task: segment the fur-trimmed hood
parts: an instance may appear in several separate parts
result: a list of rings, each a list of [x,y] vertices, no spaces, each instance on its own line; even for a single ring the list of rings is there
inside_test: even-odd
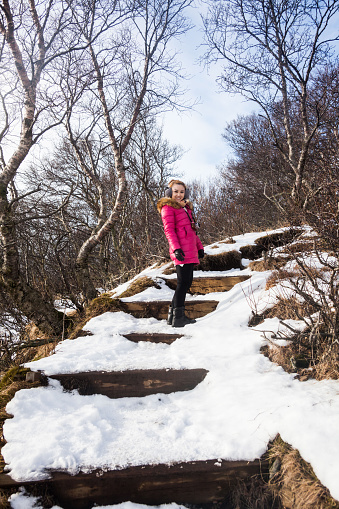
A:
[[[185,204],[184,206],[174,200],[174,199],[166,197],[162,197],[157,203],[157,209],[160,214],[162,209],[164,205],[166,205],[170,206],[176,209],[180,209],[187,206],[192,210],[193,210],[193,206],[191,202],[189,200],[185,200]]]

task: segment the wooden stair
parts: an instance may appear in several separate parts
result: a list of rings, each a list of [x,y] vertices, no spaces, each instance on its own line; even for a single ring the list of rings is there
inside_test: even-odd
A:
[[[224,461],[212,459],[207,461],[184,462],[171,465],[162,464],[137,466],[115,470],[100,470],[72,475],[66,472],[49,471],[50,478],[39,481],[16,482],[8,474],[0,474],[0,490],[4,489],[12,491],[21,486],[36,496],[52,497],[53,502],[65,509],[90,509],[95,505],[109,505],[129,501],[142,504],[155,505],[172,503],[183,504],[210,504],[223,501],[229,497],[235,485],[240,482],[244,483],[256,476],[265,477],[268,472],[268,462],[259,460],[249,462],[243,461]],[[204,369],[175,370],[171,369],[129,370],[121,372],[91,372],[53,375],[49,377],[60,381],[65,390],[77,390],[82,395],[101,394],[110,398],[141,397],[148,395],[192,390],[205,378],[208,371]],[[122,309],[138,318],[148,318],[167,319],[169,301],[140,302],[136,301],[129,302],[121,301]],[[236,284],[249,278],[251,276],[233,276],[219,277],[194,278],[191,293],[206,294],[210,292],[228,291]],[[186,314],[191,318],[200,318],[215,310],[219,302],[215,300],[193,300],[185,302]],[[140,333],[123,334],[128,340],[136,342],[143,341],[171,344],[184,335],[180,334]],[[177,280],[166,279],[166,285],[175,290]],[[35,379],[41,375],[33,372],[29,375]]]
[[[184,336],[185,335],[177,334],[152,333],[131,333],[122,335],[127,339],[136,343],[143,341],[155,343],[161,343],[172,344],[175,340]]]
[[[49,378],[58,380],[66,391],[77,390],[80,395],[88,395],[99,394],[104,395],[110,398],[135,397],[143,397],[151,394],[162,393],[167,394],[179,391],[186,391],[194,389],[199,383],[203,381],[208,371],[204,369],[185,369],[181,370],[167,369],[159,369],[157,370],[132,370],[116,372],[89,372],[66,374],[58,374],[49,376]]]
[[[131,314],[137,318],[148,318],[153,317],[162,320],[167,318],[170,301],[153,301],[149,302],[143,301],[134,301],[126,302],[122,301],[121,304],[124,311]],[[185,301],[186,314],[190,319],[202,317],[209,313],[213,312],[216,308],[219,302],[214,300],[194,300],[194,301]]]
[[[225,276],[203,277],[196,277],[194,278],[189,292],[192,294],[199,294],[203,295],[214,292],[221,292],[228,291],[232,288],[237,284],[245,281],[252,276],[246,275],[238,275],[236,276]],[[166,285],[170,288],[175,290],[177,285],[177,279],[168,278],[164,278]]]
[[[249,462],[243,461],[231,461],[210,460],[173,464],[175,465],[150,465],[130,467],[126,469],[109,471],[97,470],[90,473],[80,473],[73,476],[67,473],[59,472],[50,472],[51,479],[34,482],[15,482],[6,474],[0,474],[0,489],[24,486],[28,492],[34,488],[34,494],[43,493],[52,496],[63,509],[91,509],[95,504],[100,505],[117,504],[126,501],[144,504],[157,505],[169,503],[186,504],[195,504],[214,503],[224,500],[231,492],[234,486],[240,481],[244,482],[256,475],[267,476],[268,470],[268,462],[257,460]]]

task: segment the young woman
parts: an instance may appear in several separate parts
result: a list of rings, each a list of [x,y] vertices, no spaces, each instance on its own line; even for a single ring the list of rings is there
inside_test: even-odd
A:
[[[157,206],[158,210],[161,214],[164,227],[164,231],[169,244],[170,257],[174,262],[176,266],[177,278],[177,285],[173,299],[169,310],[167,323],[175,327],[182,327],[190,323],[196,323],[192,320],[185,316],[185,306],[184,308],[186,294],[192,283],[194,265],[199,263],[199,258],[204,257],[204,248],[197,234],[195,222],[192,213],[193,207],[188,198],[188,191],[185,184],[179,180],[172,180],[169,184],[169,186],[165,193],[165,197],[159,200]]]

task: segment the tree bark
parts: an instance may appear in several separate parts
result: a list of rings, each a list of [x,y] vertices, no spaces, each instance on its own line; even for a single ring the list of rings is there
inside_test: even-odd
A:
[[[26,157],[34,143],[32,131],[35,119],[36,109],[36,92],[44,64],[45,52],[43,33],[35,7],[34,0],[30,0],[30,10],[38,41],[39,49],[39,57],[33,67],[31,80],[28,76],[20,49],[15,37],[14,23],[9,0],[3,0],[3,10],[7,24],[6,27],[0,20],[0,31],[11,53],[16,70],[24,92],[24,105],[20,139],[17,147],[0,175],[0,233],[3,246],[3,264],[0,271],[0,285],[17,307],[28,319],[33,321],[42,331],[52,335],[61,333],[63,329],[62,314],[35,289],[30,287],[24,280],[20,272],[20,265],[15,224],[10,203],[6,195],[20,165]]]

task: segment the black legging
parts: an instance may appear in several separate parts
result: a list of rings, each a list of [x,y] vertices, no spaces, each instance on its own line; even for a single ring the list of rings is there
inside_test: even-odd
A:
[[[193,273],[194,263],[186,264],[182,266],[176,264],[177,280],[177,285],[174,296],[172,302],[172,308],[180,307],[184,306],[186,294],[190,287],[192,283],[193,279]]]

